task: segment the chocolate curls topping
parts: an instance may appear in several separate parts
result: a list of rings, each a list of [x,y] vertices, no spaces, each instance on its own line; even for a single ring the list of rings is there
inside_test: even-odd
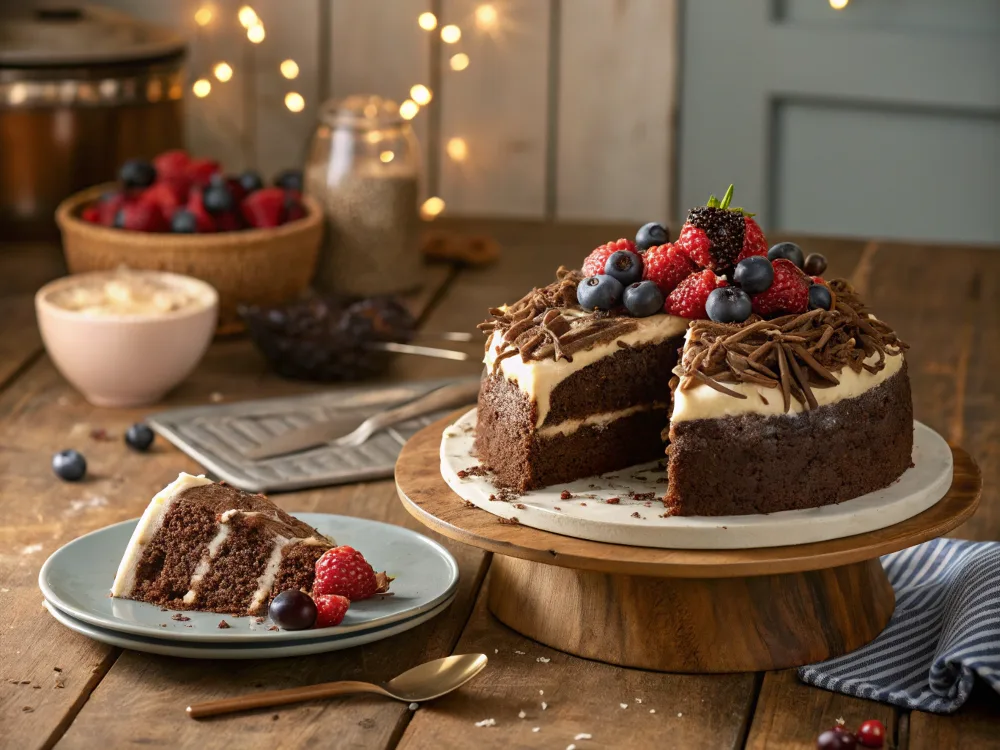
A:
[[[702,320],[692,321],[682,361],[674,370],[679,379],[677,386],[682,391],[703,384],[732,397],[746,399],[746,395],[728,387],[726,383],[750,383],[766,388],[780,390],[785,412],[789,410],[793,398],[810,410],[819,406],[812,390],[840,384],[836,374],[846,366],[857,372],[877,373],[884,368],[886,356],[896,355],[908,348],[886,324],[870,316],[861,300],[846,280],[833,280],[829,285],[835,301],[831,310],[818,310],[766,320],[753,316],[744,324],[723,324]],[[876,361],[868,362],[875,355]]]
[[[581,271],[560,267],[557,272],[557,280],[545,287],[534,289],[515,303],[503,308],[490,308],[492,319],[479,324],[478,329],[494,334],[492,341],[486,344],[500,348],[493,362],[493,371],[497,371],[500,361],[519,354],[524,361],[552,359],[571,361],[574,353],[611,341],[636,328],[635,318],[601,311],[585,312],[577,302],[577,286],[584,277]]]

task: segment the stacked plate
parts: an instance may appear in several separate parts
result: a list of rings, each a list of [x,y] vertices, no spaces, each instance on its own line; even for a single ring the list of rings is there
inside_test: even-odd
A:
[[[201,612],[173,612],[155,605],[110,597],[109,590],[122,555],[138,519],[113,525],[78,538],[55,552],[40,569],[39,583],[48,610],[60,623],[92,639],[118,647],[171,656],[220,659],[258,659],[312,654],[343,649],[376,641],[410,629],[441,613],[454,600],[458,583],[458,566],[451,554],[437,542],[404,528],[358,518],[314,513],[292,514],[341,543],[360,549],[373,566],[394,576],[392,594],[354,603],[339,627],[291,632],[275,629],[268,618],[240,617]]]

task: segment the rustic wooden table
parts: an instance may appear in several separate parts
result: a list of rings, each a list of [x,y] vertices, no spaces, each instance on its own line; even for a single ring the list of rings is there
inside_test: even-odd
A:
[[[665,674],[617,668],[564,655],[526,639],[500,625],[484,608],[491,554],[442,539],[462,568],[458,599],[446,613],[412,631],[372,645],[327,655],[258,662],[214,662],[164,658],[107,647],[64,629],[43,610],[36,580],[39,566],[55,548],[88,531],[138,515],[154,492],[183,471],[200,468],[161,439],[148,456],[125,450],[120,435],[146,410],[107,410],[90,406],[61,378],[41,348],[28,295],[17,293],[19,277],[35,284],[59,268],[50,248],[0,250],[0,492],[0,747],[122,747],[134,744],[210,748],[340,747],[363,748],[566,748],[580,732],[593,738],[576,741],[577,748],[811,748],[817,734],[843,716],[852,725],[877,717],[889,727],[895,748],[1000,747],[1000,698],[980,683],[970,703],[951,718],[904,710],[803,686],[792,671],[711,676]],[[828,255],[831,275],[848,276],[909,344],[916,416],[971,453],[983,469],[984,489],[980,511],[953,535],[978,540],[1000,539],[1000,296],[1000,251],[799,237],[805,248]],[[450,222],[451,228],[492,234],[504,244],[500,263],[479,271],[433,267],[425,291],[412,302],[426,330],[471,330],[490,304],[512,299],[549,278],[558,263],[578,264],[588,249],[612,237],[629,236],[634,226],[560,226],[507,222]],[[192,702],[335,679],[382,680],[427,659],[455,652],[484,652],[491,659],[487,671],[458,693],[416,710],[372,696],[347,698],[197,723],[184,717],[183,707]],[[286,382],[269,374],[246,339],[217,341],[195,374],[172,395],[164,407],[309,392],[316,386]],[[285,509],[358,515],[426,531],[403,509],[390,480],[275,496]],[[400,357],[390,378],[417,378],[475,373],[480,366],[475,356],[466,364]],[[69,446],[86,452],[91,474],[82,484],[61,483],[50,472],[51,453]],[[91,429],[105,429],[114,441],[92,440]],[[473,723],[491,717],[497,726],[477,729]]]

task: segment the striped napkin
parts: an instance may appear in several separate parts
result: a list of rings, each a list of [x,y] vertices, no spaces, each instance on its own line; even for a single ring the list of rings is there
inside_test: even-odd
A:
[[[801,681],[826,689],[909,708],[938,713],[953,713],[967,700],[976,676],[1000,693],[1000,543],[983,543],[949,539],[937,539],[881,558],[896,595],[896,609],[886,629],[872,643],[841,657],[798,669]]]

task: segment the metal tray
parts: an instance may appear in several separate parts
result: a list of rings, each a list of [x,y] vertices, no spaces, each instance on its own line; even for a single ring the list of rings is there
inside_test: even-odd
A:
[[[203,466],[209,475],[249,492],[278,492],[391,477],[402,445],[416,432],[454,409],[443,410],[401,423],[378,433],[357,448],[322,446],[294,454],[256,461],[245,458],[244,452],[286,431],[303,427],[315,422],[344,416],[348,413],[366,417],[400,403],[414,399],[437,387],[458,381],[454,378],[332,390],[309,395],[184,408],[158,413],[147,420],[153,429]]]

